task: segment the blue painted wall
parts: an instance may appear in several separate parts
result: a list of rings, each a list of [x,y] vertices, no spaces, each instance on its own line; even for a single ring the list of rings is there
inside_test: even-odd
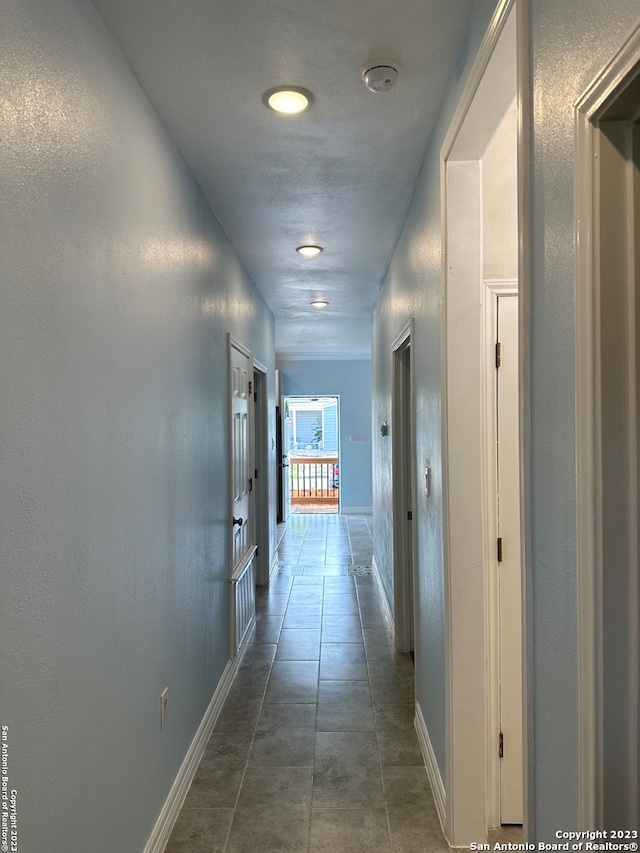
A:
[[[269,411],[275,413],[273,316],[237,259],[222,230],[92,4],[83,0],[6,0],[0,13],[0,160],[0,400],[0,646],[2,657],[0,721],[9,727],[10,786],[17,789],[21,850],[75,853],[141,853],[229,658],[229,512],[227,490],[227,331],[250,348],[269,369]],[[169,723],[160,731],[160,693],[169,687]],[[268,435],[276,436],[273,413]]]
[[[283,394],[288,395],[315,396],[334,395],[340,396],[340,465],[341,509],[368,508],[372,506],[371,433],[371,362],[367,360],[327,360],[321,361],[292,360],[279,362],[277,367],[283,371]],[[351,441],[350,436],[367,436],[365,441]]]
[[[534,804],[534,832],[537,840],[551,842],[558,828],[579,828],[578,662],[576,527],[574,308],[575,276],[574,235],[575,103],[624,41],[639,17],[637,0],[566,0],[537,0],[522,6],[529,18],[532,65],[532,279],[530,283],[531,410],[529,463],[532,477],[525,485],[531,500],[531,630],[535,639],[533,672],[529,673],[533,712],[531,797]],[[416,671],[417,693],[441,772],[446,777],[445,684],[445,649],[441,403],[442,244],[440,198],[440,149],[496,2],[479,0],[418,179],[415,192],[374,312],[373,337],[373,422],[378,423],[391,415],[390,346],[410,316],[415,318],[416,434],[417,478],[426,464],[433,472],[430,500],[421,495],[417,511],[417,587],[418,602]],[[393,601],[390,443],[374,432],[374,551],[389,597]]]
[[[274,362],[274,322],[94,8],[84,0],[5,0],[1,11],[0,212],[0,397],[2,401],[0,507],[0,646],[3,656],[0,721],[9,726],[12,785],[18,788],[22,849],[51,850],[56,838],[67,853],[138,853],[142,850],[228,657],[228,509],[218,484],[226,480],[226,332],[231,331],[271,369]],[[574,103],[625,38],[638,16],[637,0],[538,0],[530,5],[533,104],[531,342],[531,520],[533,632],[536,640],[533,674],[535,832],[541,841],[578,824],[574,313]],[[418,507],[418,694],[441,770],[445,751],[445,641],[442,536],[440,319],[441,315],[440,146],[494,6],[493,0],[479,0],[374,316],[372,395],[369,362],[300,362],[283,364],[286,394],[339,394],[343,405],[344,505],[371,506],[371,442],[350,444],[349,433],[374,437],[376,555],[381,569],[391,565],[390,441],[378,438],[377,426],[390,416],[389,346],[410,315],[415,317],[417,464],[433,467],[432,498]],[[170,724],[158,730],[160,691],[170,688]]]

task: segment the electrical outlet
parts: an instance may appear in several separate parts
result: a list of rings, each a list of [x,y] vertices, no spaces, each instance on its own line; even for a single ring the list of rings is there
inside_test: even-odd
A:
[[[161,729],[164,728],[167,722],[168,714],[168,687],[163,690],[160,697],[161,701],[161,713],[160,717]]]

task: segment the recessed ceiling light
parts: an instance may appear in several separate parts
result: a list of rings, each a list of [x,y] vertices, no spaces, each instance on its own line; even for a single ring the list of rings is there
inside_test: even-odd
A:
[[[316,245],[304,245],[297,247],[296,251],[300,254],[306,257],[313,257],[319,255],[323,251],[323,247]]]
[[[304,111],[313,103],[313,95],[307,90],[297,87],[279,87],[268,91],[263,95],[263,100],[266,105],[275,111],[286,114],[296,114]]]
[[[327,307],[329,304],[328,302],[322,299],[315,299],[317,300],[313,300],[310,304],[314,307],[320,309]]]

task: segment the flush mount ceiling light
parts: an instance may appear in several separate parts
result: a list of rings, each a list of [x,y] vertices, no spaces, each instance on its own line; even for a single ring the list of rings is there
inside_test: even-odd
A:
[[[370,61],[361,68],[361,76],[365,84],[369,90],[375,93],[387,92],[395,86],[398,78],[399,64],[395,62],[386,60]]]
[[[314,257],[318,255],[323,251],[323,247],[316,245],[308,245],[302,245],[296,248],[297,252],[305,257]]]
[[[313,96],[311,92],[299,87],[290,86],[286,87],[278,87],[265,92],[263,98],[263,102],[270,108],[277,112],[290,115],[300,113],[306,110],[313,102]]]
[[[330,304],[325,300],[321,299],[317,299],[315,300],[314,300],[310,303],[314,308],[321,309],[326,307]]]

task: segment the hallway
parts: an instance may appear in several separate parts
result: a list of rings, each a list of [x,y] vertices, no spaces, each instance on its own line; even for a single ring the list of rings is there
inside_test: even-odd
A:
[[[300,851],[335,853],[370,851],[408,853],[449,849],[442,835],[414,727],[413,665],[409,656],[395,652],[375,581],[370,573],[372,555],[371,516],[297,515],[280,527],[279,571],[268,590],[258,592],[256,627],[168,845],[165,853],[250,853]]]

